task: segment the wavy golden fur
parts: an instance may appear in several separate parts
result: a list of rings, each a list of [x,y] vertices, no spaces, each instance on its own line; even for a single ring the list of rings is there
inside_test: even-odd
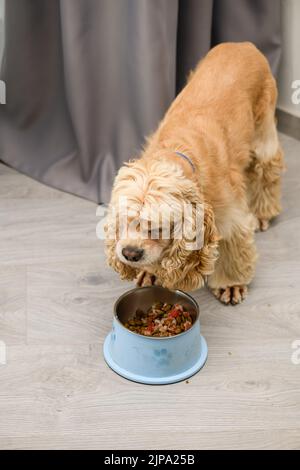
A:
[[[277,94],[276,85],[265,57],[250,43],[226,43],[213,48],[192,73],[186,86],[174,101],[154,134],[150,137],[140,158],[132,161],[121,168],[115,180],[111,200],[108,227],[118,229],[111,215],[120,196],[126,196],[134,218],[139,219],[151,204],[167,204],[179,212],[184,202],[204,205],[204,242],[202,248],[195,250],[187,249],[187,239],[152,240],[142,237],[132,240],[129,235],[125,240],[107,239],[106,243],[108,262],[124,279],[136,279],[142,286],[155,282],[167,287],[192,290],[202,286],[206,280],[216,297],[225,303],[239,303],[246,295],[247,287],[254,275],[256,256],[254,233],[256,226],[266,230],[270,220],[280,212],[280,175],[283,168],[283,156],[278,140],[274,117]],[[132,249],[144,254],[138,261],[123,257],[124,249]],[[189,159],[179,158],[178,151],[187,155]]]

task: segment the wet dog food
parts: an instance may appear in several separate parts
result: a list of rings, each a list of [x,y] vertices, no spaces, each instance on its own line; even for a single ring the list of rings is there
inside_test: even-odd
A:
[[[132,318],[127,321],[124,326],[134,332],[142,335],[156,337],[164,337],[176,335],[188,330],[192,326],[193,322],[192,316],[188,311],[184,310],[183,306],[179,304],[170,304],[159,302],[155,302],[147,312],[138,309]]]

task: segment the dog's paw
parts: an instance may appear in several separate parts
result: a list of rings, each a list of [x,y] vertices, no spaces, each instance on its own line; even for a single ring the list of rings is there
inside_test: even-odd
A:
[[[221,302],[227,305],[232,304],[232,305],[236,305],[240,303],[246,298],[248,290],[246,285],[238,285],[236,286],[235,286],[223,288],[212,289],[212,291],[216,298]]]
[[[151,274],[146,271],[141,271],[138,275],[136,279],[136,285],[140,287],[143,287],[155,285],[156,277],[152,274]]]
[[[257,218],[256,232],[257,231],[265,231],[269,228],[270,224],[270,220],[269,219]]]

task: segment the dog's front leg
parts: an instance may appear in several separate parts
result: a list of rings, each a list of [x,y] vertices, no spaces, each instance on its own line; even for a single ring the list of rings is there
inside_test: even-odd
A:
[[[144,287],[148,286],[157,285],[157,280],[155,275],[148,272],[144,270],[140,271],[136,279],[136,285],[140,287]]]
[[[235,305],[243,301],[247,294],[247,287],[253,277],[255,268],[255,262],[257,257],[254,239],[254,226],[247,227],[237,227],[229,240],[221,240],[219,244],[219,257],[216,263],[214,272],[208,278],[208,284],[214,294],[222,303]]]

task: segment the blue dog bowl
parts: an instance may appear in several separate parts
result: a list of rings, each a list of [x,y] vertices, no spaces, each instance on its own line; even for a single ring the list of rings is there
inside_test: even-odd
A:
[[[156,286],[133,289],[122,295],[117,301],[115,305],[112,331],[107,336],[104,343],[104,357],[110,368],[123,377],[136,382],[147,384],[168,384],[187,379],[201,369],[207,358],[208,351],[206,341],[200,333],[199,310],[198,304],[190,295],[178,290],[170,290]],[[159,301],[172,304],[179,303],[192,314],[194,322],[190,329],[180,334],[169,337],[149,337],[132,332],[124,326],[125,322],[134,315],[138,308],[145,311],[154,303]]]

